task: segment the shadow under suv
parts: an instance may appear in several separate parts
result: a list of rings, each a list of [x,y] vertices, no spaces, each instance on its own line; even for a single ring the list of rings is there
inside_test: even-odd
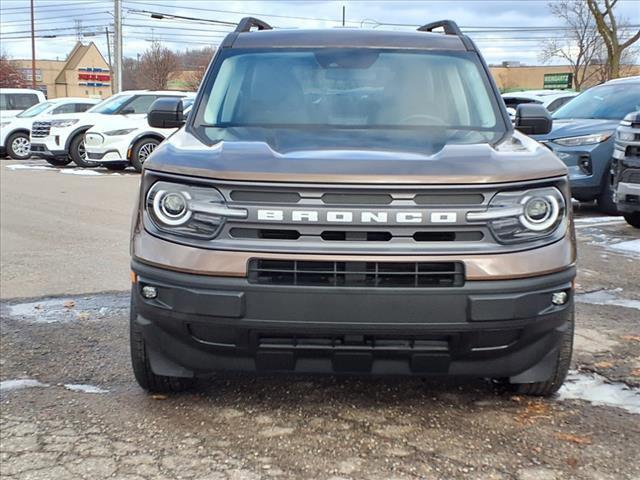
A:
[[[472,41],[451,20],[432,23],[412,32],[349,30],[274,30],[259,20],[246,17],[224,41],[208,69],[186,124],[157,148],[145,162],[132,232],[131,356],[138,384],[149,391],[175,391],[190,387],[197,376],[224,370],[281,372],[417,375],[471,375],[498,379],[527,394],[548,395],[560,388],[569,367],[574,329],[573,285],[576,257],[567,169],[550,150],[515,130],[486,65]],[[174,128],[185,123],[179,101],[158,99],[147,118],[153,127]],[[519,106],[516,127],[527,133],[545,133],[552,127],[548,112],[538,105]]]

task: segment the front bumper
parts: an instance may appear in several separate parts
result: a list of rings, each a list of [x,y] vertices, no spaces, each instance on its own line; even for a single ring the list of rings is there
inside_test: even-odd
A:
[[[195,275],[158,268],[134,260],[132,267],[138,278],[132,289],[132,299],[137,311],[135,320],[142,329],[155,374],[186,377],[219,370],[432,375],[437,374],[507,377],[524,384],[550,378],[562,334],[570,326],[573,304],[572,282],[575,275],[574,266],[549,275],[513,280],[467,281],[463,287],[427,288],[300,287],[251,284],[246,278]],[[567,291],[570,301],[560,306],[551,303],[552,292]],[[140,289],[146,285],[156,286],[159,295],[154,299],[144,299]]]
[[[636,183],[619,182],[616,188],[614,199],[615,199],[618,210],[624,213],[632,213],[640,211],[640,184]]]
[[[613,156],[613,138],[598,144],[571,147],[560,145],[550,140],[542,142],[551,150],[566,164],[568,170],[572,197],[584,201],[592,200],[600,194],[605,177],[609,175],[610,163]]]
[[[46,159],[64,160],[68,157],[67,151],[58,149],[51,150],[47,144],[41,143],[31,143],[31,154],[34,156]]]
[[[122,141],[122,137],[105,136],[95,132],[87,132],[85,135],[85,146],[88,158],[101,163],[106,163],[117,162],[115,163],[127,162],[127,149],[128,143]]]

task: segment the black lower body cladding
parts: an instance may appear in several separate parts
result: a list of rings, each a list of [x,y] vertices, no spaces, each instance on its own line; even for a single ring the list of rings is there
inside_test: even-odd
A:
[[[485,281],[467,281],[463,286],[426,288],[367,288],[266,285],[249,283],[246,278],[218,277],[180,273],[154,267],[134,261],[132,268],[138,276],[131,293],[135,313],[132,319],[144,338],[151,368],[156,375],[184,377],[224,370],[312,373],[349,373],[434,375],[441,374],[509,378],[515,383],[542,382],[552,376],[564,334],[572,325],[574,267],[552,274],[525,279]],[[157,298],[147,299],[141,294],[144,286],[156,286]],[[566,303],[553,304],[552,297],[555,292],[567,292]]]

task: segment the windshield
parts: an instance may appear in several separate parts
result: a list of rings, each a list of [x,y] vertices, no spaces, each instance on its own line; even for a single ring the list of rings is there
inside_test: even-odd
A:
[[[573,99],[565,105],[557,110],[553,115],[553,119],[598,119],[619,120],[623,119],[625,115],[635,110],[640,109],[640,84],[634,83],[628,83],[624,84],[617,84],[604,85],[592,88],[586,91]]]
[[[134,96],[132,95],[115,95],[99,103],[86,111],[91,113],[112,114],[115,112],[126,102]]]
[[[229,129],[243,129],[242,139],[252,140],[251,130],[258,137],[265,134],[264,129],[304,129],[309,137],[309,129],[319,134],[337,130],[366,131],[399,131],[398,141],[406,142],[408,132],[433,142],[466,143],[487,142],[502,135],[506,128],[484,72],[476,55],[464,52],[405,51],[366,49],[280,49],[255,51],[230,51],[220,62],[215,81],[204,86],[205,95],[193,124],[203,129],[212,141],[229,138]],[[387,146],[394,149],[393,139],[386,138]]]
[[[33,106],[15,116],[22,118],[30,118],[35,116],[41,113],[48,108],[53,105],[53,102],[43,102]]]

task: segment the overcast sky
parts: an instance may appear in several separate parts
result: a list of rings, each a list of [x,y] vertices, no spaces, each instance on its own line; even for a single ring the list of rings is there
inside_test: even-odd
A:
[[[498,63],[507,60],[537,65],[541,38],[563,35],[563,31],[550,29],[562,26],[562,22],[550,15],[547,0],[397,1],[228,1],[194,0],[122,0],[124,24],[124,55],[134,57],[144,51],[152,40],[160,40],[174,50],[216,45],[231,27],[181,19],[152,19],[149,12],[233,22],[248,14],[261,17],[273,26],[286,28],[309,27],[329,28],[339,26],[342,18],[342,5],[346,6],[346,26],[358,28],[411,28],[430,21],[446,18],[455,20],[477,43],[489,63]],[[63,59],[73,46],[80,32],[84,42],[94,41],[106,59],[107,55],[105,27],[113,28],[113,0],[35,0],[37,37],[54,36],[54,38],[36,38],[36,56],[41,59]],[[10,58],[30,58],[31,52],[28,0],[0,0],[0,47]],[[640,23],[640,0],[621,0],[617,9],[618,16],[636,24]],[[380,24],[407,24],[397,26]]]

